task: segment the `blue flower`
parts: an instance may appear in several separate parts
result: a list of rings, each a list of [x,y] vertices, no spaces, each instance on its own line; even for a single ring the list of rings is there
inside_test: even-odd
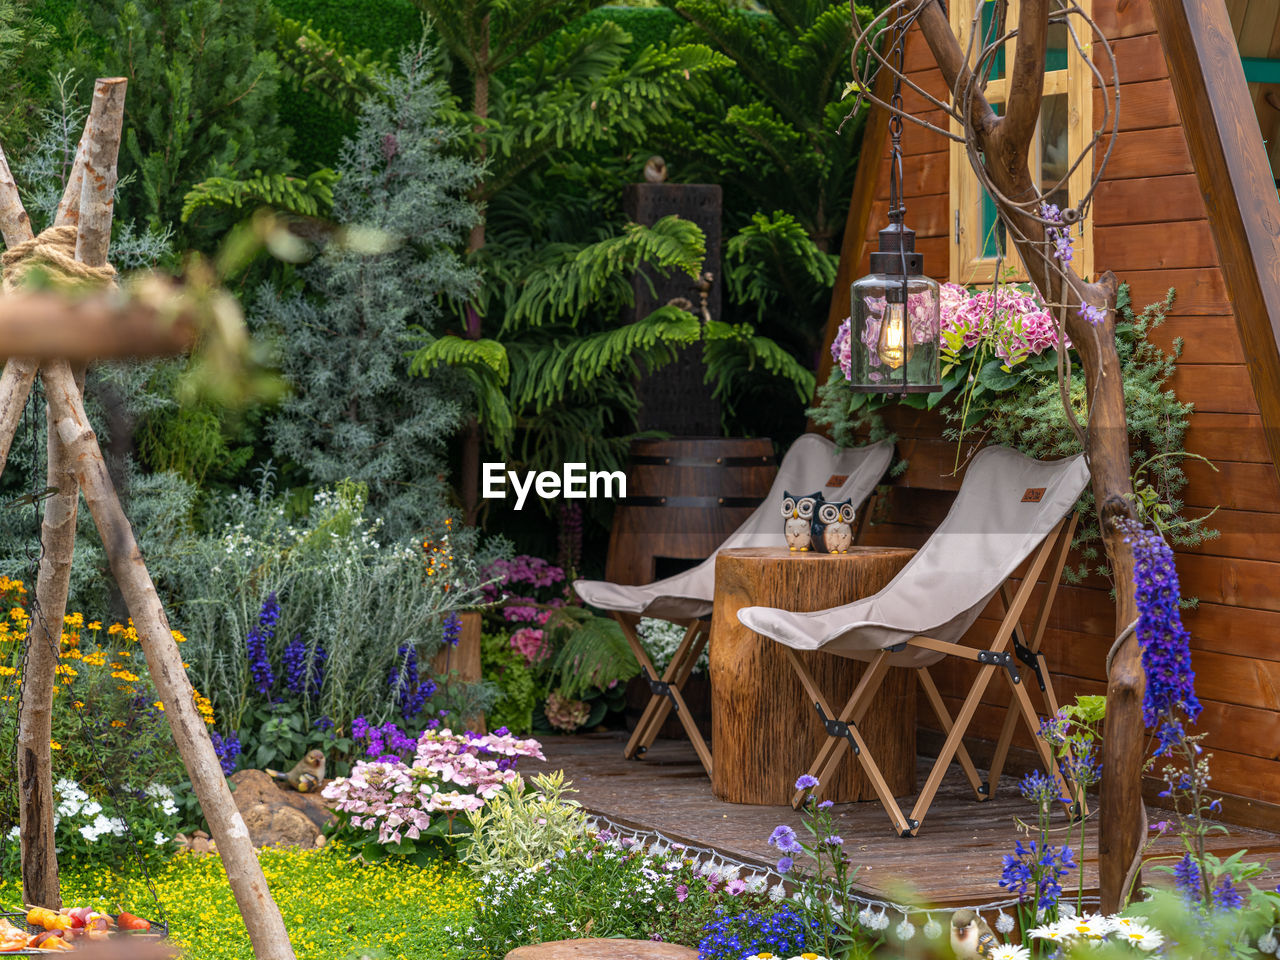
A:
[[[259,694],[268,694],[274,683],[274,676],[268,656],[267,645],[274,635],[274,627],[279,618],[280,609],[275,592],[271,592],[261,607],[257,624],[246,635],[246,652],[254,688]]]
[[[800,790],[805,790],[814,788],[819,785],[819,780],[811,775],[806,773],[800,776],[795,783],[795,789]]]
[[[1199,902],[1201,898],[1201,874],[1198,864],[1188,851],[1173,869],[1176,887],[1190,902]]]
[[[210,737],[224,776],[229,776],[237,770],[239,756],[242,752],[241,744],[237,735],[233,732],[223,737],[215,730],[210,730]]]
[[[828,846],[835,847],[841,846],[844,842],[843,838],[837,835],[831,835],[823,838],[823,843]]]
[[[777,826],[768,839],[768,843],[784,854],[794,854],[800,852],[802,848],[798,842],[793,828],[785,824]]]
[[[1106,318],[1106,310],[1087,303],[1082,303],[1077,313],[1093,326],[1097,326],[1104,322]]]
[[[787,874],[792,868],[794,864],[793,858],[789,856],[785,856],[780,858],[776,865],[777,871],[781,874]]]
[[[1136,630],[1146,681],[1143,708],[1145,725],[1157,728],[1157,756],[1165,755],[1185,737],[1178,713],[1194,724],[1202,709],[1194,690],[1194,672],[1191,667],[1190,636],[1182,623],[1180,609],[1180,585],[1171,548],[1159,533],[1134,521],[1121,521],[1120,526],[1133,553],[1136,602],[1139,616]]]
[[[461,621],[459,616],[455,612],[451,612],[444,617],[442,641],[445,645],[452,647],[456,647],[459,642],[461,634]]]
[[[1069,846],[1055,847],[1047,845],[1042,850],[1034,839],[1025,847],[1020,839],[1015,845],[1015,854],[1004,856],[1000,885],[1014,893],[1021,899],[1027,899],[1034,895],[1038,909],[1049,909],[1057,905],[1062,892],[1061,879],[1075,866]]]
[[[1236,888],[1230,876],[1224,874],[1212,890],[1213,905],[1220,910],[1240,910],[1244,904],[1244,898]]]

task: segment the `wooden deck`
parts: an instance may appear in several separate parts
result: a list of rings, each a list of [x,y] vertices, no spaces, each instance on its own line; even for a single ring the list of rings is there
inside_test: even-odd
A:
[[[788,807],[760,807],[725,803],[712,797],[710,783],[687,741],[659,740],[641,762],[623,760],[624,733],[602,733],[544,739],[547,763],[522,762],[524,775],[562,768],[579,792],[576,799],[592,812],[625,826],[655,831],[671,839],[709,849],[746,864],[771,865],[778,857],[766,839],[779,822],[799,826],[801,817]],[[1009,896],[998,886],[1003,854],[1010,853],[1019,834],[1014,818],[1032,815],[1032,807],[1019,797],[1014,779],[1003,780],[996,799],[978,804],[958,768],[953,765],[917,838],[903,839],[892,834],[889,821],[878,803],[841,804],[835,808],[846,849],[860,869],[858,883],[865,896],[939,907],[989,903]],[[1211,837],[1211,850],[1223,857],[1242,847],[1270,863],[1269,877],[1256,882],[1262,887],[1280,882],[1280,835],[1258,830],[1232,827],[1227,835]],[[1097,892],[1096,822],[1090,821],[1086,834],[1085,887]],[[1155,842],[1150,856],[1181,854],[1178,839],[1165,837]],[[920,758],[919,783],[924,781],[930,761]],[[1059,811],[1055,824],[1065,832],[1067,818]],[[1166,814],[1153,808],[1151,821],[1161,820]],[[1063,886],[1072,890],[1078,880],[1071,876]]]

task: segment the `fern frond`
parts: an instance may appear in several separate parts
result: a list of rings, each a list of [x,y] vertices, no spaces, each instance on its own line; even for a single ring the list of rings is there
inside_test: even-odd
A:
[[[471,385],[476,408],[476,420],[484,425],[493,443],[502,451],[507,451],[515,430],[515,417],[505,389],[510,381],[510,364],[506,348],[499,342],[489,339],[472,340],[449,335],[434,340],[411,356],[409,373],[427,378],[442,365],[455,370]]]
[[[713,383],[713,395],[732,413],[732,399],[746,384],[759,367],[792,383],[801,402],[807,402],[813,395],[816,383],[815,375],[772,339],[756,334],[750,323],[732,324],[714,320],[705,326],[704,361],[707,367],[706,382]]]
[[[639,374],[642,362],[646,368],[653,369],[674,360],[675,348],[698,341],[701,331],[698,319],[688,312],[672,306],[663,306],[637,322],[583,336],[570,332],[534,346],[522,343],[508,345],[513,358],[511,392],[513,405],[518,408],[529,406],[538,411],[564,398],[568,392],[586,387],[607,374]]]
[[[268,205],[290,213],[308,216],[318,216],[329,212],[333,204],[333,187],[340,176],[332,170],[323,167],[303,179],[279,173],[268,173],[258,170],[247,179],[220,176],[210,177],[198,183],[185,195],[181,217],[182,222],[187,222],[196,212],[207,207],[232,207],[238,209],[248,206]]]
[[[367,49],[347,51],[340,34],[332,30],[322,34],[312,27],[310,19],[304,23],[274,13],[274,21],[277,33],[276,53],[284,75],[298,88],[323,98],[338,110],[354,115],[365,98],[381,94],[385,88],[383,79],[390,66]]]
[[[552,688],[557,687],[564,696],[574,699],[579,698],[614,679],[625,681],[640,673],[640,667],[628,644],[619,624],[615,620],[593,616],[576,623],[566,617],[558,621],[569,626],[570,631],[552,666],[553,679]]]
[[[756,304],[758,321],[781,298],[792,293],[797,275],[805,276],[822,290],[829,290],[835,281],[839,258],[818,248],[803,225],[790,214],[776,210],[772,215],[754,214],[751,223],[728,240],[725,246],[725,277],[731,296],[739,302]],[[779,281],[787,283],[789,289],[784,289]]]
[[[663,270],[675,269],[697,278],[705,255],[705,236],[696,224],[672,214],[649,226],[632,223],[626,225],[620,235],[586,246],[552,245],[533,261],[505,315],[503,329],[507,332],[520,326],[536,327],[563,318],[576,319],[611,286],[630,303],[629,275],[643,264]]]

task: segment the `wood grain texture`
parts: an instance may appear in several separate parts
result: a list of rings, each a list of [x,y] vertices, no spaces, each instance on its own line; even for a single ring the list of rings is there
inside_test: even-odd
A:
[[[1240,338],[1249,361],[1247,369],[1257,398],[1273,463],[1280,466],[1280,349],[1276,348],[1280,325],[1280,204],[1266,153],[1260,137],[1231,26],[1223,5],[1186,0],[1151,0],[1161,40],[1201,189],[1208,202],[1225,283],[1235,310]]]
[[[479,611],[465,611],[458,614],[461,624],[458,643],[455,647],[442,646],[433,659],[430,672],[435,676],[456,674],[456,679],[470,683],[482,680],[481,654],[482,628],[482,617]],[[487,730],[484,712],[480,712],[474,716],[463,718],[467,729],[482,733]]]
[[[772,443],[768,438],[746,439],[702,438],[635,441],[630,456],[647,460],[670,458],[675,464],[634,463],[628,468],[627,499],[620,501],[613,518],[606,562],[606,579],[623,585],[647,584],[660,576],[663,560],[700,561],[711,555],[754,512],[755,506],[693,507],[643,505],[627,501],[638,497],[727,497],[758,501],[767,495],[777,472]],[[718,466],[715,461],[725,457],[758,459],[755,466]],[[703,465],[679,465],[693,460]]]
[[[815,710],[786,659],[782,646],[749,630],[738,621],[737,612],[746,606],[768,606],[804,612],[836,607],[877,592],[906,564],[915,551],[899,548],[856,548],[846,555],[792,553],[785,548],[746,548],[724,551],[717,557],[715,602],[710,649],[714,769],[711,784],[715,797],[735,803],[782,804],[791,802],[796,778],[806,771],[827,738]],[[914,790],[915,679],[910,670],[891,670],[859,728],[895,796]],[[863,671],[863,663],[828,654],[800,654],[834,709],[842,709]],[[873,799],[875,795],[856,762],[843,763],[836,780],[827,786],[824,797],[837,801]]]

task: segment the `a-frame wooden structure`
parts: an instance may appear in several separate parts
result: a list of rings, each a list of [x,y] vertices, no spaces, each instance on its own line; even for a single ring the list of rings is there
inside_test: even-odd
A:
[[[1280,424],[1280,202],[1254,107],[1269,91],[1249,86],[1236,38],[1238,23],[1258,0],[1107,0],[1093,3],[1093,16],[1116,51],[1122,99],[1118,133],[1092,208],[1094,263],[1128,283],[1139,308],[1177,289],[1176,307],[1152,339],[1169,348],[1178,336],[1185,344],[1172,384],[1180,399],[1196,404],[1185,445],[1218,468],[1188,460],[1186,500],[1191,516],[1221,507],[1211,523],[1222,536],[1177,556],[1184,594],[1200,599],[1198,608],[1183,615],[1191,632],[1198,693],[1205,707],[1200,726],[1214,755],[1214,788],[1224,794],[1224,816],[1236,822],[1280,829]],[[944,514],[960,478],[949,476],[956,445],[942,440],[943,419],[936,415],[901,408],[886,417],[910,466],[877,505],[863,542],[917,545]],[[1061,695],[1105,692],[1105,660],[1114,638],[1114,609],[1103,580],[1062,586],[1044,646]],[[963,280],[948,276],[949,245],[956,241],[947,143],[939,136],[907,123],[903,137],[906,219],[917,231],[929,272],[940,280]],[[849,282],[868,271],[867,255],[886,216],[888,193],[886,115],[876,110],[868,121],[827,328],[829,342],[849,307]],[[923,38],[914,30],[907,39],[906,68],[911,78],[944,100],[949,93]],[[952,710],[970,678],[958,670],[953,678],[939,678],[944,698]],[[994,607],[970,630],[973,644],[986,639],[1000,618]],[[932,713],[921,711],[922,744],[941,741]],[[1275,38],[1280,49],[1280,6],[1266,1]],[[977,725],[974,733],[994,743],[1000,729]],[[906,110],[925,111],[924,100],[907,93]],[[826,380],[831,358],[824,355],[819,382]],[[1144,793],[1153,802],[1158,785],[1148,780]]]

